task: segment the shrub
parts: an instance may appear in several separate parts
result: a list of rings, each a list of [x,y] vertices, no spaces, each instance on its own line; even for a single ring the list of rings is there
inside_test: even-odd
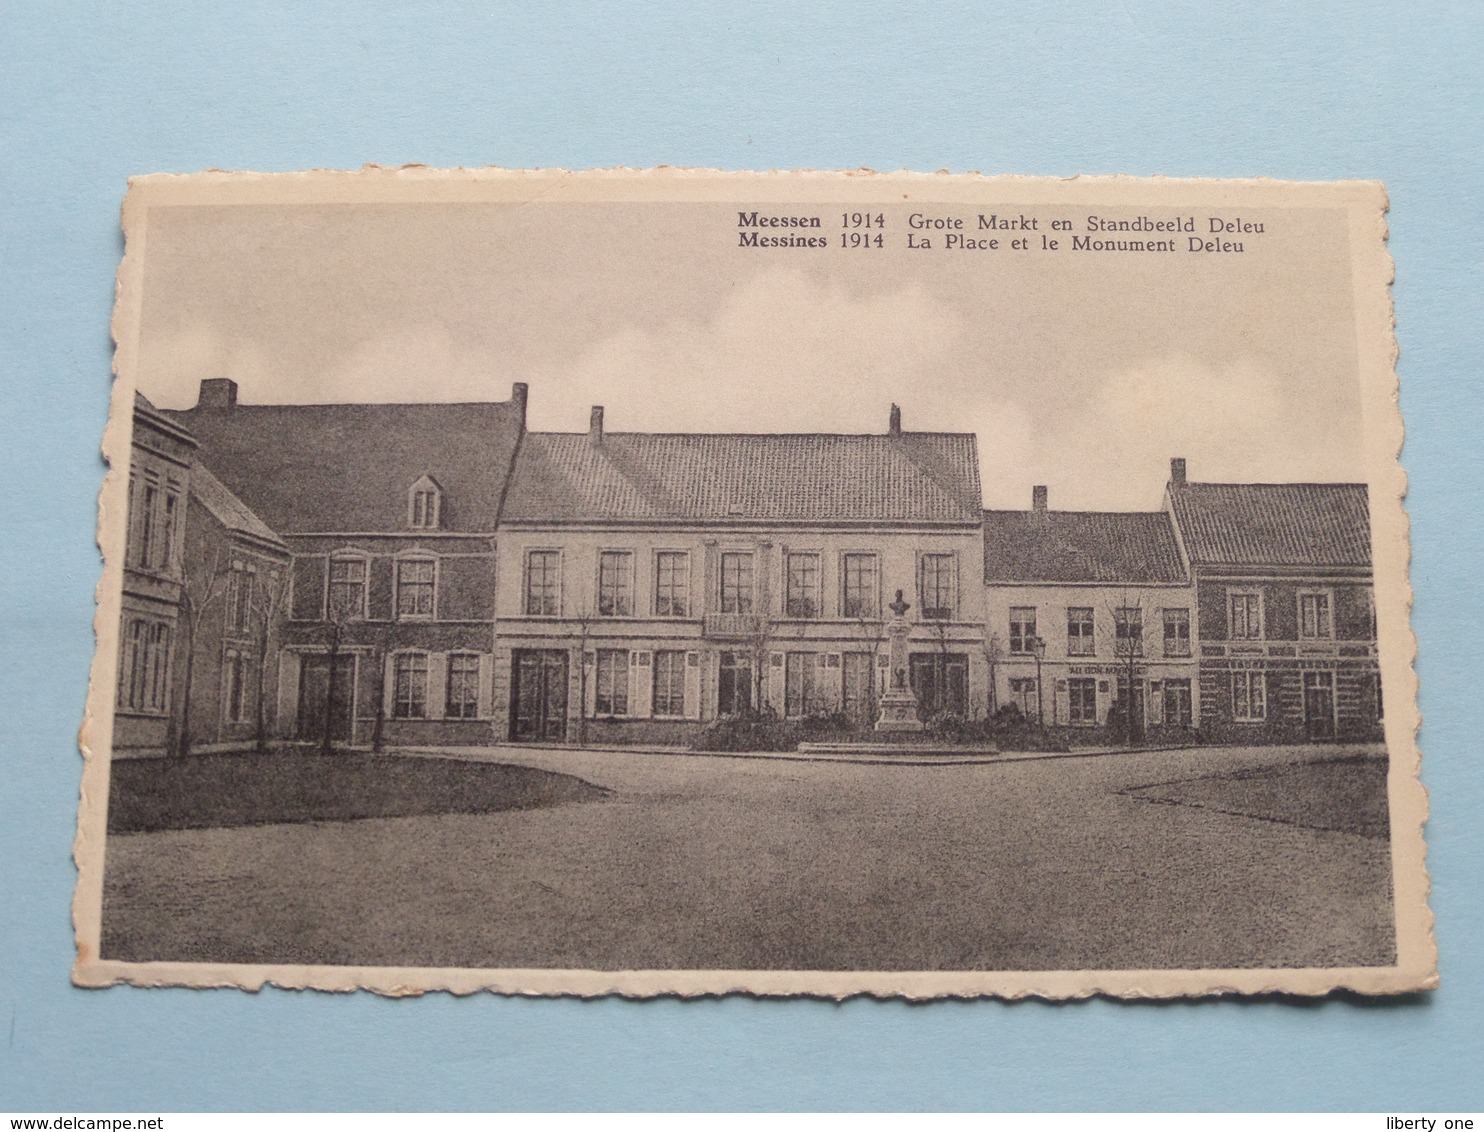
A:
[[[693,745],[693,749],[703,751],[739,752],[750,751],[786,751],[795,749],[800,741],[798,724],[779,719],[770,708],[717,719],[705,726]]]
[[[799,740],[808,742],[847,739],[855,735],[855,727],[850,717],[841,711],[811,715],[797,722],[796,727]]]

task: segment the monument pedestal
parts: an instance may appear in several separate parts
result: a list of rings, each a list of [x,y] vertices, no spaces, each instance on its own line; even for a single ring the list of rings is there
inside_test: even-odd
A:
[[[882,732],[914,733],[922,731],[925,727],[917,715],[917,698],[909,689],[903,692],[893,690],[883,694],[880,703],[880,717],[875,725],[875,731]]]

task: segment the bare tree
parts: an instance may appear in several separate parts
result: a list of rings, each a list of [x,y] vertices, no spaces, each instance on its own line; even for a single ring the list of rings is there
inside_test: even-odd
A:
[[[579,681],[578,714],[578,728],[577,741],[579,746],[586,747],[588,735],[587,693],[588,687],[588,670],[587,659],[593,619],[591,611],[584,602],[572,615],[577,639],[577,655],[576,659]]]
[[[364,619],[365,589],[361,589],[361,596],[354,601],[347,597],[337,598],[337,592],[332,584],[325,619],[321,632],[327,655],[327,685],[323,717],[322,753],[331,754],[333,744],[334,722],[338,706],[338,683],[339,667],[345,646],[347,630],[351,621]],[[362,582],[363,587],[368,584],[367,580]]]
[[[949,693],[949,664],[951,637],[951,624],[946,618],[929,618],[925,622],[932,632],[934,648],[934,661],[933,682],[936,702],[932,707],[930,714],[936,718],[952,714]]]
[[[191,732],[191,709],[197,636],[202,620],[211,608],[224,597],[230,573],[222,546],[218,545],[213,551],[209,566],[202,570],[193,568],[189,554],[183,555],[181,565],[181,601],[180,616],[185,630],[184,651],[185,668],[182,689],[180,715],[174,744],[176,755],[190,755],[193,739]]]
[[[1118,604],[1106,611],[1112,622],[1114,633],[1114,654],[1123,670],[1119,680],[1119,695],[1117,699],[1122,705],[1125,745],[1132,747],[1142,737],[1145,707],[1142,695],[1136,694],[1137,682],[1141,674],[1141,664],[1144,654],[1144,609],[1141,597],[1124,591],[1119,593]]]
[[[747,648],[753,659],[754,705],[756,710],[761,711],[765,706],[773,708],[765,694],[774,629],[771,619],[764,613],[754,613],[750,619],[746,637]]]
[[[255,749],[260,752],[267,751],[268,741],[266,703],[268,691],[269,646],[273,626],[284,608],[289,592],[290,568],[287,564],[281,571],[270,569],[265,583],[255,586],[251,611],[254,624],[257,674],[257,690],[255,716]]]
[[[882,689],[877,687],[877,666],[881,647],[886,642],[885,622],[878,617],[867,617],[864,611],[859,611],[855,618],[857,630],[863,641],[869,648],[870,659],[868,669],[870,703],[869,708],[869,718],[865,721],[868,725],[874,721],[879,705],[879,700]]]
[[[1004,655],[1003,645],[998,634],[990,634],[985,639],[982,646],[987,664],[988,674],[987,705],[988,716],[992,718],[998,710],[997,679],[997,669]]]
[[[375,700],[371,740],[372,752],[380,753],[384,740],[384,724],[387,717],[387,698],[386,694],[387,668],[397,644],[397,622],[394,616],[380,623],[374,633],[372,661],[373,671],[376,675],[374,696]]]

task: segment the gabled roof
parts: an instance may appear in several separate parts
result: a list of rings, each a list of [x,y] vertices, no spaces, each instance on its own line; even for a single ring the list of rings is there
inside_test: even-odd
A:
[[[805,521],[812,522],[891,521],[978,522],[981,504],[976,441],[972,434],[914,433],[887,435],[776,434],[651,434],[607,432],[596,442],[587,434],[528,433],[518,458],[504,513],[508,521],[579,520]]]
[[[1170,518],[1165,512],[1083,512],[1079,511],[984,511],[984,566],[986,583],[1024,582],[1128,584],[1179,583],[1186,579]]]
[[[1331,483],[1275,484],[1189,483],[1171,487],[1169,496],[1174,517],[1192,564],[1287,567],[1365,567],[1372,563],[1367,487],[1363,484]]]
[[[195,448],[197,443],[195,437],[178,422],[173,419],[173,414],[159,409],[143,394],[136,390],[134,395],[133,416],[136,429],[134,443],[140,443],[141,438],[136,430],[141,423],[175,439],[189,448]]]
[[[190,474],[190,494],[193,505],[200,505],[229,531],[249,536],[287,554],[288,548],[275,532],[234,495],[199,461],[193,467]]]
[[[276,532],[400,532],[408,529],[408,491],[424,475],[434,477],[442,491],[440,524],[443,531],[493,532],[500,498],[521,429],[521,407],[513,402],[451,404],[211,405],[166,414],[198,438],[201,458],[226,487]]]

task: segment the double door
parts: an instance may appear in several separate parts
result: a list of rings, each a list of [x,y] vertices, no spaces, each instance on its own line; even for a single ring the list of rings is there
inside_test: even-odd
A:
[[[566,738],[569,680],[569,659],[566,651],[558,649],[516,649],[513,657],[514,677],[512,681],[511,738],[518,741],[541,742],[561,742]]]
[[[341,653],[335,657],[333,667],[329,655],[307,655],[301,659],[296,725],[296,737],[301,740],[324,742],[327,724],[332,742],[344,743],[350,741],[357,657],[351,654]]]

